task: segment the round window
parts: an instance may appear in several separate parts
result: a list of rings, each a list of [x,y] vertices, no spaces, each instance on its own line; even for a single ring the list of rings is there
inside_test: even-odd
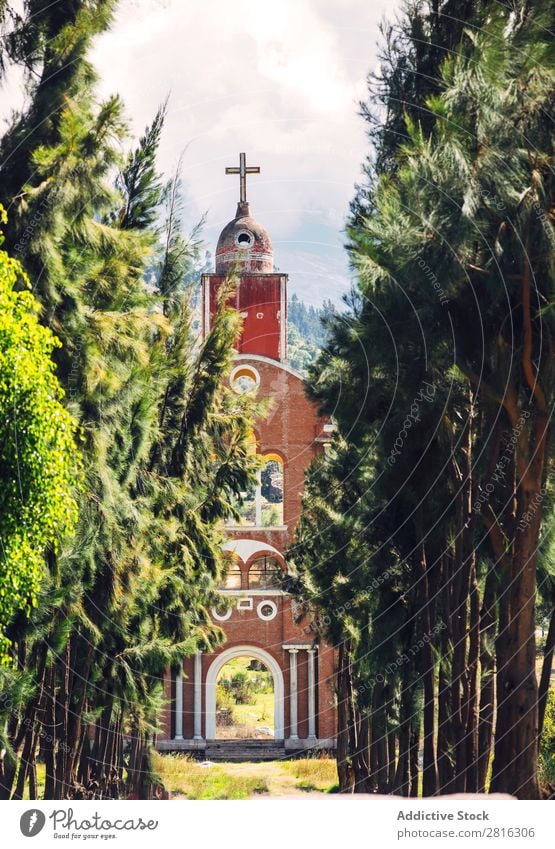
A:
[[[235,242],[238,248],[247,249],[252,247],[254,243],[254,235],[250,231],[246,230],[241,230],[236,234],[235,238]]]
[[[226,621],[231,617],[232,613],[232,608],[222,604],[212,608],[211,612],[214,619],[221,622]]]
[[[237,366],[232,370],[230,377],[230,383],[233,389],[240,394],[252,391],[258,387],[260,383],[260,377],[256,369],[249,366]]]
[[[259,618],[263,620],[268,621],[272,620],[277,614],[277,608],[276,604],[272,601],[264,600],[257,605],[257,613]]]

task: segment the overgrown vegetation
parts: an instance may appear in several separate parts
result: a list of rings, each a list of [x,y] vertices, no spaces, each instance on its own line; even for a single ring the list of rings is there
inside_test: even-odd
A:
[[[296,795],[333,792],[336,775],[335,760],[326,757],[261,763],[230,763],[202,764],[181,755],[162,755],[155,753],[153,762],[156,773],[168,789],[172,798],[209,799],[245,799],[262,794],[272,796]]]
[[[237,658],[228,662],[221,671],[217,682],[216,703],[216,721],[218,728],[218,736],[224,738],[258,738],[267,739],[273,736],[274,712],[273,676],[259,661],[248,658]]]
[[[311,305],[307,306],[294,293],[288,304],[288,359],[292,367],[302,373],[306,373],[308,368],[316,359],[326,339],[326,329],[325,322],[326,318],[334,314],[335,310],[331,302],[324,302],[322,308],[317,308]]]
[[[18,345],[29,330],[28,381],[37,375],[39,396],[28,412],[19,398],[20,424],[29,427],[28,439],[39,431],[60,454],[49,513],[36,489],[30,489],[30,507],[50,524],[46,529],[32,527],[34,551],[20,577],[19,617],[4,607],[1,623],[10,645],[2,680],[0,716],[5,754],[0,764],[0,798],[37,798],[37,760],[46,762],[45,798],[150,797],[154,781],[150,761],[150,743],[161,710],[161,674],[198,648],[214,646],[222,638],[208,615],[224,568],[219,524],[234,513],[234,498],[254,481],[254,469],[247,445],[252,423],[246,400],[224,388],[241,319],[221,302],[212,330],[199,350],[191,323],[187,285],[198,259],[197,237],[183,238],[178,175],[165,185],[155,163],[166,112],[162,106],[134,150],[122,156],[128,134],[119,97],[97,102],[95,74],[85,56],[94,36],[108,26],[115,3],[102,0],[50,4],[28,0],[3,42],[4,59],[20,65],[26,73],[27,107],[15,116],[0,141],[0,193],[11,215],[6,244],[33,282],[45,330],[33,330],[30,316],[19,328]],[[56,548],[52,537],[62,519],[74,515],[70,502],[62,509],[55,486],[63,490],[70,463],[62,456],[73,428],[47,366],[34,363],[31,342],[48,354],[53,345],[52,330],[63,344],[53,352],[67,407],[79,424],[84,482],[77,498],[78,518],[75,535]],[[5,291],[22,321],[32,313],[28,294],[12,295]],[[56,422],[66,425],[66,442],[56,443]],[[37,600],[37,579],[44,558],[45,581]],[[40,472],[48,478],[50,458],[47,454]],[[25,523],[15,516],[19,535],[26,533]],[[25,474],[34,470],[25,455]]]
[[[11,643],[7,635],[7,623],[27,618],[37,603],[45,569],[43,553],[54,556],[63,537],[73,529],[77,518],[74,492],[80,480],[75,440],[76,423],[62,405],[63,392],[55,376],[51,354],[59,343],[51,332],[38,323],[38,306],[29,289],[29,282],[20,264],[0,249],[0,606],[0,663],[9,663]],[[0,204],[0,223],[6,226],[7,218],[4,208]],[[0,246],[4,240],[0,229]],[[18,283],[26,288],[17,290]]]
[[[545,747],[542,715],[549,688],[555,626],[548,637],[539,690],[535,668],[535,604],[543,597],[552,629],[554,618],[552,535],[553,483],[549,422],[555,396],[553,374],[555,235],[552,126],[555,84],[552,2],[470,2],[410,3],[398,24],[385,29],[381,76],[369,79],[370,100],[362,107],[375,148],[365,167],[367,179],[354,200],[348,233],[350,257],[359,279],[348,310],[328,322],[329,338],[309,377],[309,393],[338,424],[334,446],[312,471],[291,562],[297,566],[299,597],[306,607],[316,608],[321,634],[339,646],[338,699],[339,721],[338,766],[341,789],[414,795],[485,790],[491,769],[490,790],[538,799],[538,740]]]

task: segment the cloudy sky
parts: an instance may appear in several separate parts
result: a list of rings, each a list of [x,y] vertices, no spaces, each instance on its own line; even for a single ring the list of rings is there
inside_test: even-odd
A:
[[[206,213],[203,237],[212,254],[221,228],[235,215],[239,178],[224,175],[225,165],[238,165],[239,151],[246,151],[248,163],[261,166],[262,174],[249,178],[248,196],[253,214],[267,228],[273,240],[276,266],[290,275],[290,292],[317,306],[325,297],[338,301],[349,288],[349,274],[342,233],[349,202],[368,148],[364,124],[358,113],[358,103],[365,95],[367,73],[375,68],[380,21],[394,17],[400,0],[121,0],[113,27],[96,41],[92,58],[101,77],[101,94],[121,93],[134,134],[139,135],[169,93],[169,110],[161,153],[161,165],[168,175],[174,171],[181,155],[188,230]],[[20,104],[21,86],[13,74],[1,93],[0,116]]]
[[[170,173],[184,151],[182,170],[189,227],[207,212],[204,239],[212,252],[223,225],[234,216],[238,192],[238,178],[224,175],[224,166],[238,164],[239,151],[247,152],[247,161],[262,168],[262,175],[249,178],[248,195],[254,215],[268,230],[274,242],[276,266],[290,274],[290,291],[317,305],[327,296],[337,300],[350,286],[342,233],[347,208],[367,147],[363,122],[357,115],[357,101],[364,96],[366,73],[375,66],[379,22],[394,15],[397,0],[202,0],[122,0],[113,30],[100,38],[92,56],[102,76],[103,92],[121,92],[135,131],[139,133],[169,92],[169,112],[162,152],[162,166]]]

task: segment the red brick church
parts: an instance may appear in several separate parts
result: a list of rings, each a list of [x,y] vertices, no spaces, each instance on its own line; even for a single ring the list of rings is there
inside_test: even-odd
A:
[[[257,486],[243,498],[240,522],[227,525],[224,549],[230,553],[230,564],[222,591],[227,605],[212,610],[212,615],[225,632],[227,642],[213,653],[200,653],[184,662],[183,672],[165,678],[167,707],[157,745],[160,750],[205,752],[207,758],[234,748],[217,727],[216,686],[220,672],[231,659],[248,657],[272,674],[274,699],[273,729],[268,728],[268,742],[241,740],[241,745],[267,748],[276,756],[311,748],[328,749],[335,747],[334,656],[332,648],[316,641],[307,621],[295,622],[291,597],[281,589],[279,574],[287,570],[284,553],[291,543],[301,507],[301,495],[306,469],[330,437],[330,426],[319,417],[304,392],[303,379],[287,362],[287,275],[274,270],[272,242],[266,230],[252,217],[246,197],[246,174],[259,173],[259,168],[246,168],[245,155],[240,154],[240,167],[225,170],[240,177],[240,197],[235,217],[224,227],[217,243],[215,273],[202,275],[203,331],[210,329],[218,289],[231,271],[240,275],[234,301],[243,318],[243,329],[229,383],[238,392],[256,389],[257,397],[270,399],[266,418],[257,422],[256,451],[262,457]]]

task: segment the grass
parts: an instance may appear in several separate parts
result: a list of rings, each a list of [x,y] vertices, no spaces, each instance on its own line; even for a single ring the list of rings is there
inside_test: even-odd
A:
[[[205,799],[247,799],[262,794],[274,797],[302,795],[307,793],[318,794],[334,791],[337,780],[335,761],[328,757],[286,761],[276,761],[260,763],[219,763],[204,767],[185,755],[154,753],[153,766],[170,793],[170,798]]]
[[[233,706],[234,725],[229,727],[218,727],[217,732],[217,737],[223,739],[236,737],[273,740],[273,733],[263,733],[262,729],[274,729],[274,693],[269,693],[256,693],[254,704],[237,704]]]
[[[299,780],[297,786],[302,790],[313,789],[322,792],[328,792],[333,789],[337,781],[337,774],[336,763],[334,759],[327,757],[302,759],[284,762],[282,765],[284,769],[291,773],[295,778]]]
[[[274,761],[262,763],[219,763],[205,768],[187,755],[163,754],[153,752],[153,767],[169,792],[171,798],[177,799],[222,800],[241,800],[263,795],[275,797],[284,796],[300,796],[310,793],[318,795],[335,791],[337,779],[335,760],[329,757],[311,758],[288,761]],[[45,776],[45,765],[41,763],[36,765],[40,799],[43,795]]]
[[[231,725],[217,727],[217,739],[233,739],[237,738],[254,739],[272,739],[274,726],[274,695],[273,690],[261,677],[261,671],[250,669],[251,657],[241,657],[230,660],[223,668],[218,677],[218,682],[231,681],[236,674],[240,673],[247,676],[250,681],[264,686],[251,692],[252,704],[238,704],[230,693],[222,706],[232,709],[233,721]]]
[[[155,753],[153,757],[153,765],[172,797],[177,798],[208,800],[229,800],[246,799],[256,794],[268,793],[268,785],[262,776],[237,776],[232,774],[222,765],[203,767],[197,762],[185,756],[172,754],[162,755]]]
[[[46,778],[46,767],[43,762],[39,762],[36,764],[37,776],[37,795],[39,799],[43,798],[44,791]],[[25,787],[24,791],[23,798],[29,800],[29,786],[28,779],[25,783]]]

